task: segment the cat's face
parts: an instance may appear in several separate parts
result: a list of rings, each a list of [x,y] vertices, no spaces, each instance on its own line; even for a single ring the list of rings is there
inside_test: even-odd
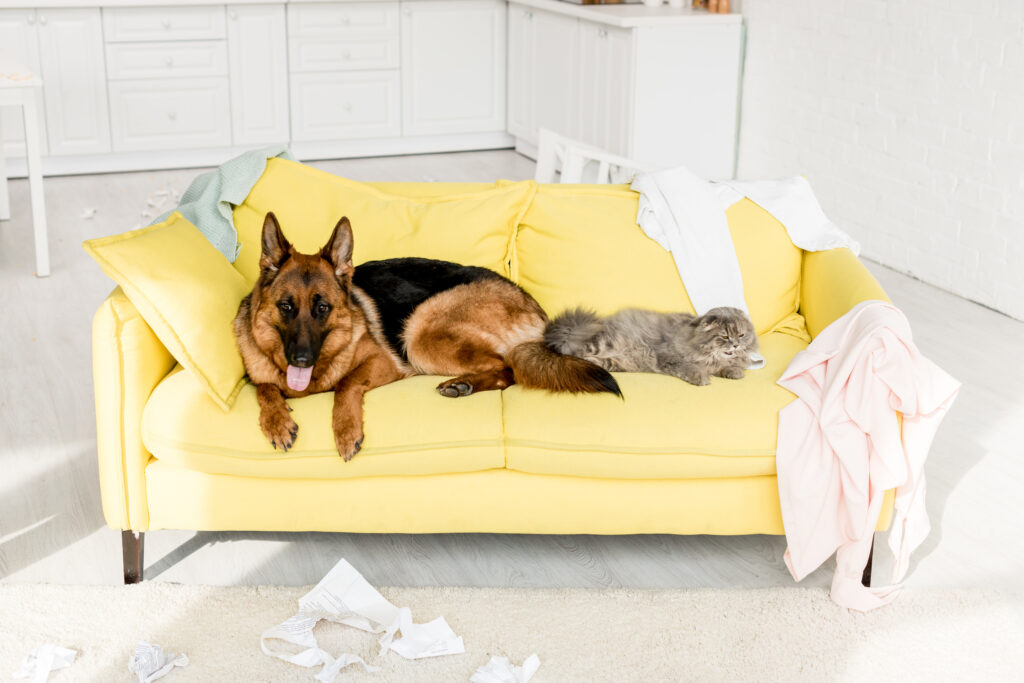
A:
[[[697,334],[699,346],[708,354],[724,364],[733,361],[745,361],[748,355],[758,349],[758,341],[752,324],[748,316],[741,310],[729,307],[713,308],[700,318]]]

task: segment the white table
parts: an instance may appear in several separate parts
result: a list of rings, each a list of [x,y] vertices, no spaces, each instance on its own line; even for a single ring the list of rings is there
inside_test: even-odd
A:
[[[0,106],[22,106],[25,134],[26,158],[32,206],[37,277],[45,277],[50,274],[45,207],[43,188],[38,114],[36,106],[36,88],[41,87],[41,80],[27,68],[0,54]],[[3,153],[3,131],[0,129],[0,220],[10,220],[10,206],[5,161]]]

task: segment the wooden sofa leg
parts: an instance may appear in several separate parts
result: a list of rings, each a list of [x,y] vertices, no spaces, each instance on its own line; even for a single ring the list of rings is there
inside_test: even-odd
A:
[[[133,584],[141,582],[143,578],[144,532],[135,533],[129,530],[122,532],[124,584]]]
[[[871,585],[872,565],[875,541],[875,535],[873,533],[871,547],[865,568],[862,577],[862,585],[869,588]]]

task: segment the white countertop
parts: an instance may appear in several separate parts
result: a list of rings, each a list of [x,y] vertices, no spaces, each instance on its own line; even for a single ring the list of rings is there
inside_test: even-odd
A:
[[[741,14],[711,14],[704,10],[693,10],[688,7],[672,8],[666,5],[651,7],[641,4],[579,5],[559,0],[509,0],[510,4],[526,6],[618,27],[661,26],[700,23],[734,24],[743,22]],[[370,2],[383,0],[0,0],[0,9],[8,8],[115,7],[145,7],[249,4],[290,4],[294,2],[346,2],[351,1]]]
[[[0,0],[0,9],[35,9],[73,8],[116,7],[166,7],[189,6],[218,6],[238,4],[286,4],[285,0]]]
[[[730,14],[713,14],[703,10],[694,10],[689,7],[689,0],[685,0],[683,8],[672,8],[667,5],[652,7],[641,4],[581,5],[558,0],[509,0],[510,4],[525,6],[614,26],[621,27],[662,26],[700,23],[737,24],[742,22],[742,15],[734,13]]]

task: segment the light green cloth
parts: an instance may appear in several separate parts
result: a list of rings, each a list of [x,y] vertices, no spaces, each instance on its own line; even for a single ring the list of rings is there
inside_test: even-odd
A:
[[[239,250],[236,228],[233,223],[233,208],[244,201],[265,170],[267,159],[277,157],[294,160],[286,145],[277,145],[246,152],[226,162],[212,171],[202,174],[195,178],[183,195],[178,207],[159,216],[153,223],[163,222],[173,211],[178,211],[189,221],[233,264]]]

